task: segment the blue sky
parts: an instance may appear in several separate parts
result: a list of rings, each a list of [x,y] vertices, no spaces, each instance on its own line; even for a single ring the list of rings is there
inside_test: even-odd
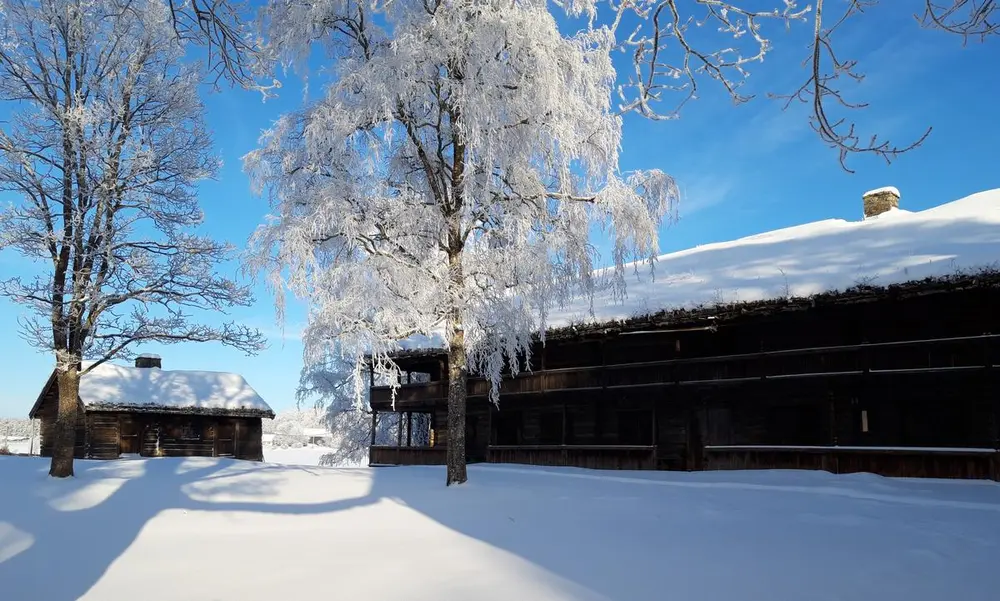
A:
[[[679,120],[651,122],[635,116],[626,117],[622,166],[624,170],[658,168],[675,176],[681,188],[680,220],[661,231],[661,251],[666,252],[826,218],[859,219],[863,191],[891,184],[901,189],[903,208],[916,211],[1000,185],[1000,121],[996,101],[1000,93],[1000,81],[989,75],[996,70],[997,42],[962,47],[961,39],[919,29],[908,11],[894,2],[884,4],[842,32],[841,54],[859,59],[867,79],[857,87],[855,98],[870,102],[870,108],[851,114],[866,131],[877,131],[903,144],[919,136],[928,125],[935,129],[924,145],[889,165],[876,157],[852,157],[849,164],[857,173],[847,174],[839,166],[835,152],[825,147],[809,128],[801,105],[782,112],[780,102],[763,98],[763,91],[791,91],[806,75],[800,64],[806,52],[802,35],[778,33],[775,53],[754,70],[749,91],[762,93],[756,101],[735,107],[719,89],[706,85],[701,99],[688,105]],[[255,93],[229,89],[206,95],[207,118],[224,165],[217,179],[200,186],[206,231],[241,248],[268,211],[266,200],[253,196],[239,158],[255,146],[259,132],[283,112],[296,108],[301,98],[301,85],[289,76],[279,98],[263,103]],[[260,328],[270,338],[270,348],[253,358],[212,343],[142,349],[162,354],[165,368],[233,371],[242,373],[276,411],[293,406],[303,350],[297,336],[305,321],[303,305],[292,303],[284,329],[276,323],[272,295],[258,283],[256,306],[232,312],[230,317]],[[28,346],[16,335],[19,308],[0,299],[0,417],[25,416],[49,372],[52,359]],[[0,254],[0,274],[9,275],[20,269],[20,259],[8,252]]]

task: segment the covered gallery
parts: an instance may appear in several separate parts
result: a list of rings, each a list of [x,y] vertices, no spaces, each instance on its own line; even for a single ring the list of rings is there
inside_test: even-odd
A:
[[[162,370],[160,356],[143,354],[135,360],[135,367],[103,362],[81,376],[80,384],[75,454],[76,458],[113,459],[123,455],[232,457],[237,459],[262,460],[262,418],[273,419],[274,413],[242,376],[230,373],[199,371]],[[41,455],[51,456],[53,430],[58,404],[58,385],[53,371],[28,416],[41,422]]]
[[[558,315],[545,345],[537,344],[529,371],[503,382],[498,408],[488,403],[486,381],[470,380],[466,441],[470,461],[628,469],[693,470],[751,468],[804,468],[903,476],[1000,478],[1000,401],[997,397],[1000,337],[1000,190],[985,192],[914,214],[898,209],[898,191],[887,188],[865,196],[865,220],[828,220],[660,256],[654,278],[643,272],[630,282],[626,303],[611,302],[609,294],[595,299],[593,314],[573,305]],[[404,421],[415,412],[432,415],[431,445],[407,446],[404,434],[394,446],[372,446],[373,464],[443,463],[446,445],[446,356],[439,348],[400,352],[396,363],[421,383],[403,383],[393,407],[388,387],[372,386],[371,409],[398,412]]]

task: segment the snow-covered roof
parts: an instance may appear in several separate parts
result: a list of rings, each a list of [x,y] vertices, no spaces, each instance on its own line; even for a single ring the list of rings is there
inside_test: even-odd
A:
[[[616,322],[666,311],[799,297],[806,298],[823,293],[846,290],[859,285],[885,286],[985,269],[1000,269],[1000,187],[921,211],[913,212],[894,207],[881,214],[858,221],[829,219],[753,235],[731,241],[708,244],[658,256],[652,274],[648,262],[627,267],[626,299],[616,299],[610,287],[604,286],[594,294],[592,309],[586,297],[549,311],[548,330]],[[435,353],[446,346],[443,335],[431,337],[415,336],[399,342],[404,354]],[[597,273],[598,282],[609,270]],[[897,189],[888,187],[870,193]]]
[[[805,297],[864,284],[885,286],[1000,264],[1000,189],[993,189],[922,211],[913,212],[895,209],[862,221],[829,219],[755,235],[732,241],[704,245],[659,256],[652,276],[647,265],[638,265],[639,274],[629,272],[625,300],[615,301],[609,289],[595,293],[592,316],[585,298],[562,308],[555,308],[550,315],[549,328],[585,323],[602,323],[670,310],[790,297]]]
[[[81,376],[79,396],[85,407],[96,409],[120,408],[138,410],[164,409],[178,412],[185,411],[223,414],[227,413],[273,415],[271,408],[247,382],[241,375],[231,373],[202,371],[164,370],[157,368],[139,368],[105,362]]]
[[[879,188],[867,191],[863,195],[863,197],[888,192],[893,194],[898,197],[901,197],[900,193],[898,189],[892,186],[888,186]]]

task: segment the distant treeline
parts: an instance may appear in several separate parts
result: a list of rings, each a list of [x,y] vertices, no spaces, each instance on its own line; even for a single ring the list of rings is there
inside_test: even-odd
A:
[[[30,419],[24,418],[0,418],[0,441],[7,439],[12,439],[29,438],[32,433],[32,424]]]

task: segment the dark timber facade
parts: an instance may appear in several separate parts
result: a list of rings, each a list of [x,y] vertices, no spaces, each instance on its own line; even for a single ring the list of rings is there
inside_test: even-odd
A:
[[[274,418],[273,412],[252,410],[214,410],[191,408],[182,409],[149,405],[135,407],[85,406],[82,402],[78,404],[75,457],[79,459],[116,459],[123,455],[158,456],[184,456],[226,457],[258,461],[263,461],[262,432],[262,418]],[[54,434],[53,430],[58,406],[58,388],[53,373],[28,416],[40,420],[40,455],[51,456]]]
[[[802,299],[785,299],[656,314],[628,321],[550,331],[546,345],[536,344],[530,370],[503,381],[498,408],[487,402],[488,382],[470,379],[466,438],[469,461],[623,469],[681,470],[795,468],[919,477],[1000,478],[1000,399],[997,394],[1000,350],[1000,276],[995,271],[921,281],[884,288],[864,287]],[[388,387],[371,387],[371,407],[376,412],[397,411],[404,423],[414,412],[432,415],[431,446],[408,446],[402,434],[393,446],[372,446],[371,464],[443,464],[446,445],[446,357],[437,351],[400,352],[395,361],[406,372],[424,374],[425,383],[401,385],[393,408]]]

